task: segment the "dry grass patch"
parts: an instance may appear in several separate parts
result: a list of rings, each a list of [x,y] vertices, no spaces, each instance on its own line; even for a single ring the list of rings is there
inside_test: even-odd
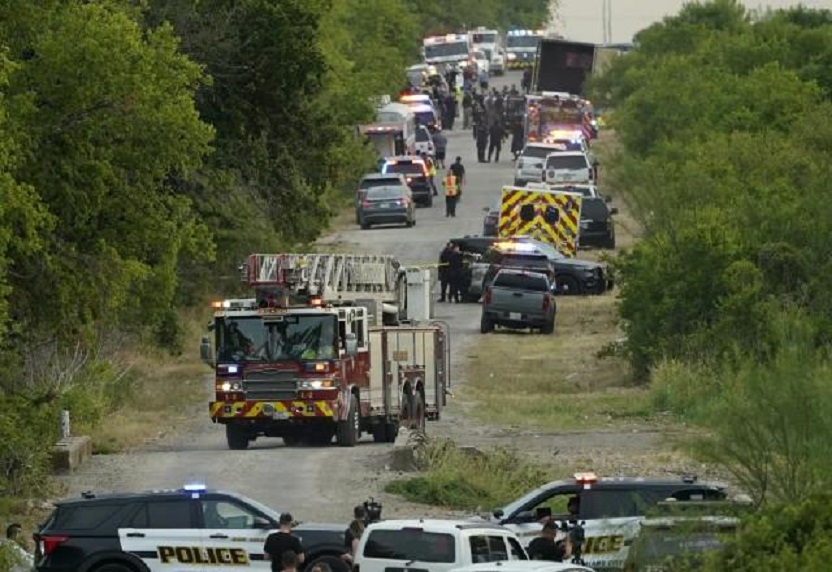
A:
[[[185,352],[180,356],[172,356],[162,350],[152,349],[142,349],[128,355],[124,359],[131,367],[131,394],[122,407],[106,415],[102,422],[91,433],[96,453],[110,453],[139,447],[172,431],[180,432],[190,424],[199,420],[199,415],[208,415],[207,404],[211,397],[211,370],[199,359],[199,343],[206,330],[210,315],[210,309],[200,309],[189,313],[184,319],[186,330]]]
[[[591,297],[562,297],[558,299],[558,312],[555,336],[500,330],[493,334],[482,337],[472,353],[466,373],[466,383],[461,393],[462,400],[474,402],[473,414],[484,421],[509,425],[530,426],[552,429],[570,429],[617,425],[649,416],[651,411],[648,391],[629,386],[629,372],[625,362],[617,358],[599,358],[597,354],[600,348],[613,341],[620,335],[615,325],[614,296],[607,295]]]

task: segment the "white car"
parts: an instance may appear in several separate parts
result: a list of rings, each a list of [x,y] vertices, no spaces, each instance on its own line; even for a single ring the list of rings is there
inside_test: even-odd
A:
[[[474,50],[471,55],[471,61],[476,65],[478,74],[484,72],[490,75],[490,62],[487,56],[484,51],[480,50]]]
[[[472,564],[511,560],[529,560],[517,535],[505,527],[490,523],[459,520],[443,520],[421,519],[417,520],[388,520],[370,524],[362,535],[354,560],[353,570],[364,572],[387,572],[391,570],[407,570],[411,572],[449,572]]]
[[[540,143],[534,142],[526,145],[517,161],[515,169],[514,182],[514,186],[524,186],[528,183],[533,182],[541,182],[544,177],[544,164],[547,156],[562,149],[562,145],[551,143]]]
[[[592,163],[587,154],[581,151],[569,151],[565,152],[555,152],[548,155],[545,160],[543,172],[543,181],[549,184],[564,184],[589,183],[594,180],[594,171]]]
[[[493,50],[490,61],[490,73],[494,75],[504,75],[505,71],[505,55],[499,50]]]
[[[527,561],[505,561],[481,564],[476,564],[455,569],[451,572],[594,572],[591,568],[566,562],[562,563],[537,560],[529,560]]]

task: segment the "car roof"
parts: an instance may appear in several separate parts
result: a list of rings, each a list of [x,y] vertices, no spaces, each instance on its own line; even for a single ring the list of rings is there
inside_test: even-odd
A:
[[[415,102],[407,104],[410,109],[415,113],[428,112],[433,112],[434,110],[433,106],[430,104]]]
[[[422,529],[427,532],[441,532],[454,533],[460,530],[489,530],[502,531],[511,533],[510,530],[500,525],[486,522],[476,522],[468,520],[434,519],[402,519],[400,520],[386,520],[371,524],[367,529],[368,531],[379,530],[400,530],[406,528],[411,528]]]
[[[118,502],[129,502],[153,499],[163,499],[174,498],[178,499],[189,498],[197,493],[199,496],[218,495],[233,497],[238,497],[239,495],[226,491],[211,489],[196,491],[189,491],[182,489],[162,489],[137,492],[115,493],[100,494],[88,492],[83,492],[81,496],[62,499],[53,503],[56,507],[102,504],[108,504]]]
[[[548,277],[545,273],[529,270],[514,268],[501,268],[497,274],[504,274],[527,275],[533,275],[537,277],[546,278],[548,279]]]
[[[586,157],[586,155],[583,151],[575,150],[570,151],[556,151],[549,154],[546,158],[547,160],[552,157],[565,156],[581,156]]]
[[[556,572],[576,570],[584,570],[591,571],[591,569],[578,565],[570,563],[535,560],[514,560],[508,561],[491,562],[472,564],[453,569],[451,572],[491,572],[497,570],[508,572]]]
[[[406,162],[410,161],[411,162],[417,162],[424,163],[424,159],[418,156],[408,155],[401,156],[396,156],[386,157],[385,160],[386,163],[393,162]]]
[[[375,180],[396,179],[400,179],[404,177],[401,173],[371,173],[363,176],[361,180]]]

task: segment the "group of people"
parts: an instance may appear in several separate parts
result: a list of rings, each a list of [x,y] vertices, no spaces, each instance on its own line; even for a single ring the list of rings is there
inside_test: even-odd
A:
[[[568,533],[564,538],[558,539],[558,527],[555,520],[548,518],[543,523],[540,536],[532,540],[528,546],[527,551],[530,559],[561,562],[574,558],[580,559],[582,538],[576,538],[573,532]],[[569,499],[567,507],[569,521],[576,524],[579,512],[579,498],[574,496]]]
[[[282,513],[279,519],[279,530],[269,535],[264,543],[264,551],[266,559],[271,561],[271,572],[296,572],[305,562],[306,556],[301,539],[293,534],[292,529],[294,522],[292,515],[288,513]],[[348,572],[352,567],[352,563],[358,546],[367,524],[367,511],[363,505],[359,505],[354,508],[354,517],[345,532],[344,551],[339,561],[334,558],[328,559],[329,563],[323,562],[315,562],[309,572]]]
[[[439,302],[455,302],[460,303],[464,301],[467,288],[466,281],[466,275],[465,258],[459,246],[449,241],[439,255],[438,275],[441,289]]]

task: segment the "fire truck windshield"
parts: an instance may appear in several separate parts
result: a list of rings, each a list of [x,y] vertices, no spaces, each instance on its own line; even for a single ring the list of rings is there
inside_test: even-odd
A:
[[[435,58],[448,57],[457,57],[464,58],[468,56],[469,52],[469,46],[467,41],[460,41],[456,42],[442,43],[439,44],[425,45],[425,59],[428,60]]]
[[[514,35],[506,37],[506,48],[536,48],[540,42],[540,37],[532,35],[519,35],[515,36]]]
[[[336,342],[337,320],[336,316],[328,314],[297,314],[279,316],[254,316],[217,318],[215,328],[218,360],[227,362],[296,360],[305,359],[331,359],[337,356]]]

